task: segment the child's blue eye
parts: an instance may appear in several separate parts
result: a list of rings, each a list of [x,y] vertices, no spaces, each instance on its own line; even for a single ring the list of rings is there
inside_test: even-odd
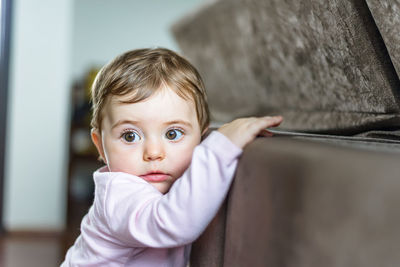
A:
[[[168,140],[176,141],[182,138],[183,134],[184,134],[182,130],[176,129],[171,129],[170,131],[169,129],[165,135]]]
[[[121,137],[127,142],[129,143],[133,143],[138,141],[140,140],[140,136],[135,132],[131,131],[126,131],[128,132],[124,132]]]

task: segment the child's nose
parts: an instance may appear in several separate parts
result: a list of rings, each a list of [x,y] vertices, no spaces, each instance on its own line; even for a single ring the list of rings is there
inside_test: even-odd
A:
[[[163,147],[162,142],[155,140],[146,140],[145,142],[145,146],[144,150],[143,159],[144,161],[148,161],[163,160],[165,157],[165,152]]]

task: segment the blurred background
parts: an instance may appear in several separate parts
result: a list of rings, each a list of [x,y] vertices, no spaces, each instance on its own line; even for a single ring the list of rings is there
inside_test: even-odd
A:
[[[92,172],[101,165],[91,143],[89,132],[90,108],[88,101],[88,90],[99,68],[117,55],[130,49],[159,46],[180,51],[170,32],[171,25],[185,15],[205,4],[205,0],[140,1],[136,0],[44,0],[40,1],[22,0],[1,0],[1,39],[0,152],[0,193],[2,202],[0,209],[2,235],[0,249],[1,266],[55,266],[61,263],[66,249],[72,244],[79,232],[79,223],[92,201],[93,193]]]

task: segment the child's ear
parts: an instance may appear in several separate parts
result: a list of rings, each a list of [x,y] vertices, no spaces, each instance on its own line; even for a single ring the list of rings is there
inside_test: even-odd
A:
[[[209,127],[208,126],[202,131],[201,136],[201,141],[202,141],[208,136],[209,132]]]
[[[107,164],[103,147],[101,135],[98,129],[92,129],[91,132],[91,137],[92,141],[96,147],[102,161],[106,164]]]
[[[208,125],[203,131],[201,135],[204,136],[206,134],[209,129]]]

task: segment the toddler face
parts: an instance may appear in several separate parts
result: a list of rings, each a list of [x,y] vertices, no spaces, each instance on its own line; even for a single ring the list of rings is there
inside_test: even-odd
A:
[[[190,164],[193,151],[196,145],[200,144],[201,136],[201,131],[193,101],[185,100],[167,87],[158,91],[143,101],[135,103],[121,103],[120,100],[128,100],[127,96],[120,97],[116,96],[110,98],[103,111],[102,129],[100,134],[97,130],[92,132],[92,139],[111,172],[123,172],[138,176],[150,183],[162,193],[166,193],[175,181],[180,177]]]

